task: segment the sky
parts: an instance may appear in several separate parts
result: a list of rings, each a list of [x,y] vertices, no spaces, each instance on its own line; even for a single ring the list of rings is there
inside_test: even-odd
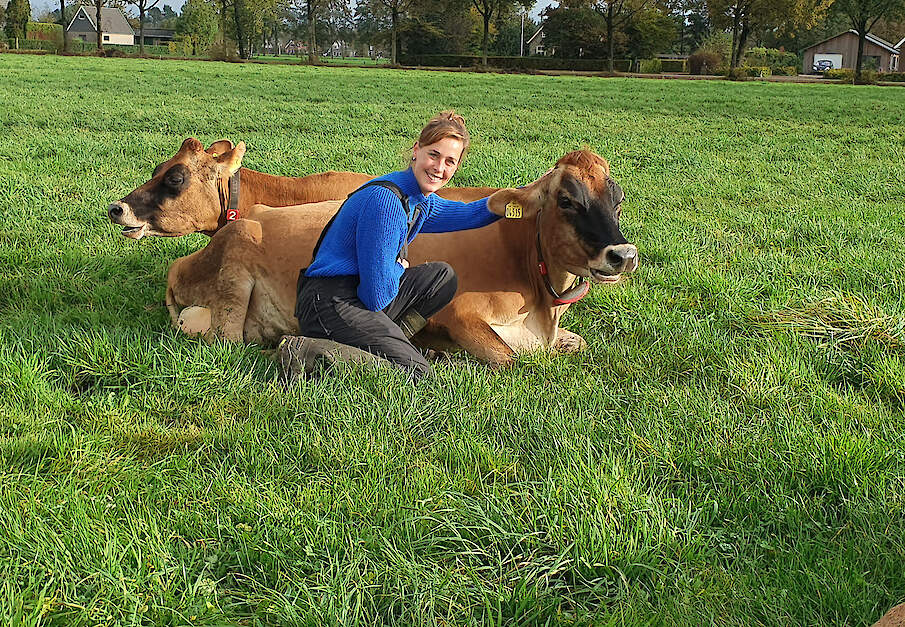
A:
[[[30,0],[33,17],[36,19],[49,10],[54,10],[59,8],[59,0]],[[537,0],[533,8],[529,14],[533,19],[538,20],[541,11],[549,5],[556,4],[555,0]],[[178,12],[184,4],[185,0],[164,0],[157,6],[161,9],[166,5],[171,6],[174,10]],[[129,5],[126,11],[127,14],[137,13],[134,7]],[[6,5],[7,0],[0,0],[0,4]]]

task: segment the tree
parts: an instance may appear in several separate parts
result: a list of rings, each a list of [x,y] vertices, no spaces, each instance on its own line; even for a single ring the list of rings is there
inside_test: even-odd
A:
[[[602,58],[606,55],[606,25],[601,15],[587,6],[574,6],[563,5],[545,12],[544,33],[545,46],[555,49],[556,55],[566,58],[577,58],[581,57]]]
[[[487,66],[488,49],[488,45],[491,21],[495,16],[499,17],[513,8],[513,6],[518,6],[528,10],[533,6],[534,2],[531,0],[472,0],[473,5],[483,19],[483,29],[481,49],[482,51],[482,64]]]
[[[711,19],[716,26],[730,29],[732,40],[730,58],[730,68],[736,68],[740,64],[751,33],[759,29],[792,30],[802,27],[810,28],[825,15],[827,9],[833,0],[710,0],[709,7]],[[888,0],[871,0],[882,3]],[[901,2],[905,0],[890,0]]]
[[[847,18],[852,27],[858,34],[858,49],[855,64],[854,80],[859,83],[862,78],[863,54],[867,34],[882,20],[895,20],[905,16],[905,0],[836,0],[833,8],[835,12]]]
[[[626,51],[633,59],[646,59],[670,49],[676,39],[677,33],[676,23],[668,14],[656,7],[648,7],[634,14],[625,29],[627,44]]]
[[[603,17],[606,27],[606,32],[608,68],[610,72],[614,71],[615,43],[615,35],[617,31],[623,31],[635,14],[645,8],[650,0],[597,0],[592,7]]]
[[[126,2],[137,7],[139,12],[139,54],[143,56],[144,54],[144,28],[146,21],[146,15],[148,10],[155,7],[161,0],[126,0]]]
[[[11,40],[16,39],[25,39],[27,24],[31,17],[31,9],[28,0],[9,0],[6,10],[5,21],[5,31],[7,39]]]
[[[178,25],[177,32],[182,35],[191,43],[193,56],[197,55],[200,49],[211,44],[216,37],[218,30],[216,9],[206,0],[187,0],[183,7],[181,16]]]

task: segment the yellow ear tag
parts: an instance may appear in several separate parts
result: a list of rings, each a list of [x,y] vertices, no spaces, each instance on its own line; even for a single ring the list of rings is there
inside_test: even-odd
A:
[[[510,201],[506,206],[505,213],[505,217],[509,219],[518,219],[522,218],[522,211],[523,209],[521,205],[514,201]]]

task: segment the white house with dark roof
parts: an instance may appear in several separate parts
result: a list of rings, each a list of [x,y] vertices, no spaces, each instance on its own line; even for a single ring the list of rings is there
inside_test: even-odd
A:
[[[125,15],[121,9],[104,7],[101,11],[101,26],[102,42],[106,44],[135,45],[135,34]],[[67,28],[67,32],[71,39],[80,39],[87,42],[95,42],[97,37],[96,12],[95,8],[81,5]]]

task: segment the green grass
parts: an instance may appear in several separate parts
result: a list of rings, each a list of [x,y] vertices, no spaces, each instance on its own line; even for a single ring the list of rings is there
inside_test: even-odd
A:
[[[902,92],[890,87],[632,80],[0,55],[0,568],[0,624],[179,625],[465,624],[864,625],[905,597],[905,349]],[[142,182],[187,136],[247,142],[247,167],[295,176],[331,168],[380,173],[399,167],[422,122],[447,106],[464,113],[475,141],[456,184],[506,186],[531,182],[565,152],[587,144],[607,159],[627,195],[622,227],[643,255],[640,270],[620,287],[599,287],[566,314],[563,325],[588,339],[588,352],[568,357],[527,356],[500,373],[468,359],[438,366],[436,379],[413,390],[391,372],[355,370],[283,391],[271,356],[254,347],[207,345],[175,335],[162,306],[168,262],[204,245],[205,237],[127,241],[106,219],[105,206]]]

